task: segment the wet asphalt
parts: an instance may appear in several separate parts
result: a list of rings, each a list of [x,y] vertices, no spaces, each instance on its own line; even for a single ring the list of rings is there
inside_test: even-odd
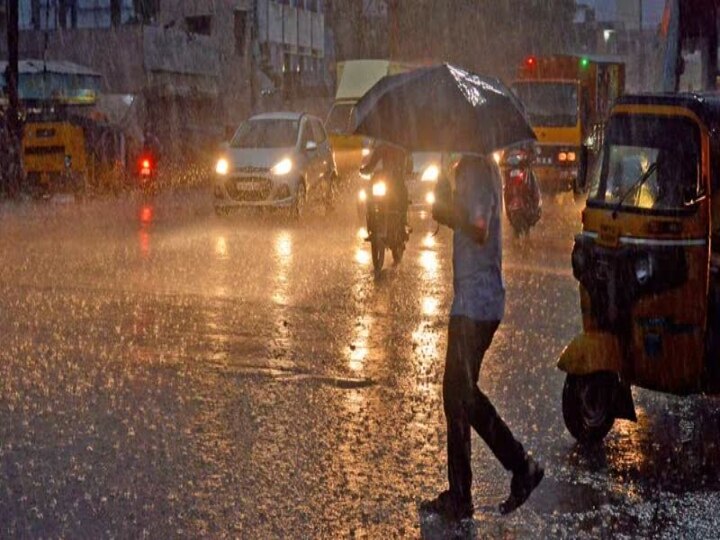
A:
[[[298,224],[280,215],[214,216],[208,189],[97,201],[0,203],[0,537],[239,538],[551,538],[720,538],[720,400],[708,396],[681,398],[634,390],[639,423],[618,422],[602,446],[579,448],[564,427],[559,403],[564,377],[555,367],[557,356],[581,326],[577,293],[569,262],[581,207],[571,196],[546,197],[543,219],[528,238],[515,239],[506,224],[504,239],[508,310],[482,368],[481,385],[522,443],[546,466],[546,478],[525,507],[505,518],[496,509],[509,490],[509,477],[476,436],[473,440],[475,520],[457,527],[418,513],[418,503],[445,488],[445,432],[441,393],[447,315],[452,296],[451,235],[418,212],[412,216],[413,234],[403,261],[375,278],[351,200],[329,216],[315,209]]]

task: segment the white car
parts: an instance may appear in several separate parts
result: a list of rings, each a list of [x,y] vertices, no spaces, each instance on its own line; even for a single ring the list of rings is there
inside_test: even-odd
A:
[[[337,174],[332,152],[324,127],[320,119],[304,113],[268,113],[252,117],[240,126],[218,160],[215,169],[214,203],[217,214],[225,214],[235,208],[246,207],[287,208],[297,217],[301,215],[305,204],[312,200],[320,200],[329,208],[333,206],[337,184]]]

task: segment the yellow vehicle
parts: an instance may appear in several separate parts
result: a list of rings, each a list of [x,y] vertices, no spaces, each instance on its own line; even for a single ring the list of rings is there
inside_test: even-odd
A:
[[[49,194],[55,192],[84,193],[90,191],[105,191],[119,187],[124,173],[125,155],[125,137],[119,130],[107,124],[82,116],[72,115],[53,110],[30,115],[25,125],[22,146],[23,165],[29,186],[38,194]]]
[[[572,341],[559,358],[558,367],[567,374],[562,399],[563,416],[569,432],[581,442],[602,440],[617,418],[636,419],[630,389],[631,385],[679,395],[720,391],[720,181],[720,95],[668,94],[621,97],[611,112],[601,153],[589,177],[589,196],[582,217],[583,231],[576,237],[572,259],[574,277],[579,281],[583,332]]]
[[[525,106],[527,114],[537,136],[536,155],[534,170],[542,187],[565,190],[575,186],[577,179],[600,146],[604,122],[612,104],[623,92],[625,75],[624,64],[612,58],[566,55],[555,55],[544,57],[529,56],[520,68],[517,80],[512,83],[513,90]]]
[[[376,83],[384,76],[401,73],[412,69],[411,65],[382,60],[353,60],[338,63],[337,72],[337,78],[338,84],[334,103],[329,113],[325,124],[334,154],[339,176],[344,179],[352,176],[358,173],[363,157],[369,155],[370,141],[365,137],[352,134],[353,115],[355,106],[362,96]]]

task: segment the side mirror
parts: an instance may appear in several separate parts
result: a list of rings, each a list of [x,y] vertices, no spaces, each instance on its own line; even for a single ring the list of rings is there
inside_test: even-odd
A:
[[[305,150],[309,152],[313,152],[317,150],[318,146],[316,142],[314,141],[308,141],[305,147]]]

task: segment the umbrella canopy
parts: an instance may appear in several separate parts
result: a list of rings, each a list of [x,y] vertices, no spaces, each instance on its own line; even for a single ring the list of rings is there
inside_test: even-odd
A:
[[[383,78],[365,94],[356,107],[355,133],[383,140],[403,147],[410,151],[475,153],[485,155],[499,149],[536,139],[525,115],[521,103],[503,83],[496,79],[477,75],[448,64],[443,64]]]

